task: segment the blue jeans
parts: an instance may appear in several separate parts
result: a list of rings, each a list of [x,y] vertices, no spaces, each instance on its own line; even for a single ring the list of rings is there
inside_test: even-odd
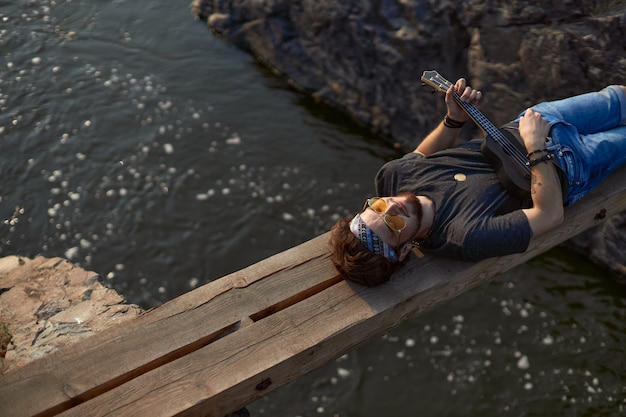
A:
[[[564,200],[565,206],[574,203],[594,188],[609,174],[626,162],[626,96],[621,88],[614,85],[597,92],[588,93],[561,100],[541,103],[531,107],[544,117],[551,127],[550,135],[547,145],[548,149],[554,151],[556,161],[563,170],[569,182],[569,191]]]

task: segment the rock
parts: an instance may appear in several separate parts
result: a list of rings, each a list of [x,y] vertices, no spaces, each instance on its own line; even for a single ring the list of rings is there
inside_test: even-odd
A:
[[[619,283],[626,285],[626,251],[623,250],[626,248],[626,213],[622,213],[612,217],[598,226],[580,234],[567,242],[566,246],[575,250],[589,257],[593,262],[609,271]]]
[[[356,1],[304,0],[296,2],[280,0],[195,0],[192,6],[195,13],[205,20],[212,31],[247,50],[285,79],[290,85],[348,113],[358,122],[410,150],[441,118],[444,110],[442,100],[434,100],[418,79],[424,70],[435,69],[450,80],[465,76],[485,93],[485,114],[497,124],[503,124],[518,112],[539,101],[558,98],[600,88],[626,79],[626,58],[622,55],[626,42],[626,4],[619,2],[610,3],[575,0],[548,3],[537,0],[470,0],[457,5],[449,1],[402,0]]]
[[[1,373],[9,372],[49,353],[96,333],[129,320],[142,313],[142,309],[135,305],[126,304],[123,298],[117,292],[104,286],[101,277],[96,273],[86,271],[61,258],[48,259],[43,257],[32,259],[14,256],[0,258],[0,365]]]

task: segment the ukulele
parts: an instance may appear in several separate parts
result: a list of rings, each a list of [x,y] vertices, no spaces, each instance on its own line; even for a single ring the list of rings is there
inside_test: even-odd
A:
[[[455,90],[454,95],[455,100],[478,126],[483,130],[486,136],[481,146],[481,150],[487,159],[493,166],[502,185],[514,196],[525,199],[530,197],[530,168],[527,163],[526,150],[521,140],[509,131],[497,128],[472,104],[462,101],[459,94]],[[424,71],[421,80],[441,92],[445,93],[453,85],[436,71]]]

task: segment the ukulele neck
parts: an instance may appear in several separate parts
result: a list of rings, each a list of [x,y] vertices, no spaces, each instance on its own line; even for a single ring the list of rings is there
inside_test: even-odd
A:
[[[478,126],[488,135],[492,136],[496,140],[506,140],[503,136],[502,132],[486,117],[476,108],[473,104],[462,101],[459,93],[455,91],[454,94],[454,99],[463,109]]]

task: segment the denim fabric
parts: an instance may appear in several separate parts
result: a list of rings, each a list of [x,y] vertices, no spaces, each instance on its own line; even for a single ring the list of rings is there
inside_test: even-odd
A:
[[[556,161],[564,171],[569,183],[569,192],[564,202],[567,205],[574,203],[594,188],[609,174],[622,165],[626,164],[626,96],[620,87],[613,85],[598,92],[588,93],[561,100],[541,103],[531,107],[544,117],[551,126],[550,136],[547,145],[548,149],[554,151]]]

